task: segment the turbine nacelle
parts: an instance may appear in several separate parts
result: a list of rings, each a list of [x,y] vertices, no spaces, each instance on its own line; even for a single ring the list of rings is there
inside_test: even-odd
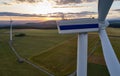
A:
[[[106,29],[109,25],[109,22],[107,20],[103,21],[99,21],[98,19],[87,18],[84,18],[80,19],[76,19],[66,20],[62,20],[57,22],[57,26],[59,30],[59,33],[64,33],[62,34],[71,33],[78,33],[89,32],[93,32]]]
[[[99,28],[98,19],[87,18],[84,18],[80,19],[76,19],[66,20],[62,20],[57,22],[57,26],[59,31],[59,33],[63,34],[72,33],[79,33],[90,32],[99,31]]]

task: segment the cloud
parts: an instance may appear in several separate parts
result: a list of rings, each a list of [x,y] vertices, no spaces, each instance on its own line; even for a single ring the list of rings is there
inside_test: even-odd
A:
[[[98,12],[94,12],[84,11],[82,12],[73,14],[75,15],[74,16],[82,18],[80,17],[91,17],[98,14],[96,13]]]
[[[31,17],[38,17],[42,15],[29,14],[23,14],[19,13],[7,12],[0,12],[0,16],[18,16]]]
[[[4,0],[0,0],[0,4],[3,5],[12,5],[11,2],[13,1]]]
[[[24,14],[20,13],[6,12],[0,12],[0,16],[16,16],[29,17],[46,17],[42,15],[30,14]],[[64,13],[64,16],[65,15],[68,17],[83,17],[89,15],[96,15],[98,13],[94,12],[84,11],[83,12],[77,13]],[[54,13],[47,14],[50,15],[52,17],[57,17],[62,15],[60,14],[63,14],[62,12],[58,12]],[[46,16],[47,16],[47,15],[46,14]]]
[[[1,0],[0,3],[0,4],[5,5],[10,5],[22,3],[30,3],[31,4],[41,2],[43,0],[15,0],[7,1],[9,0],[4,1],[6,0]]]
[[[55,4],[60,4],[58,5],[62,4],[75,3],[80,2],[78,3],[87,2],[92,2],[97,0],[46,0],[50,2],[52,2],[50,1],[57,3]],[[29,3],[33,3],[42,2],[45,0],[15,0],[16,2],[21,3],[25,2]]]
[[[88,15],[97,14],[97,12],[94,12],[84,11],[79,13],[82,15]]]
[[[1,4],[6,5],[12,5],[10,3],[4,2]]]
[[[116,9],[112,11],[120,12],[120,9]]]
[[[83,17],[89,15],[97,15],[97,12],[94,12],[84,11],[79,13],[78,12],[77,16],[82,16]]]
[[[97,0],[57,0],[56,2],[59,4],[64,4],[73,3],[77,3],[88,2],[92,2]]]
[[[59,0],[55,2],[58,4],[63,4],[74,3],[76,1],[74,0]]]
[[[85,0],[88,2],[93,2],[97,0],[95,0]]]
[[[90,17],[98,14],[96,13],[98,12],[94,12],[85,11],[78,13],[66,13],[58,12],[51,14],[51,17],[62,17],[64,15],[65,18],[77,18],[86,17]]]
[[[97,0],[46,0],[48,1],[52,2],[50,1],[54,2],[59,5],[63,4],[76,3],[89,2],[93,2]],[[34,3],[43,2],[45,0],[12,0],[11,2],[23,3],[27,2],[25,3]],[[8,5],[12,5],[8,3],[11,1],[7,2],[2,2],[2,4]],[[120,0],[114,0],[116,1],[120,1]],[[2,0],[0,1],[4,1],[6,0]]]
[[[77,3],[88,2],[92,2],[97,0],[46,0],[46,1],[51,2],[53,2],[57,5],[63,5],[71,3]],[[13,0],[9,1],[1,0],[1,2],[0,0],[1,4],[8,5],[12,5],[14,3],[28,3],[33,4],[34,3],[43,2],[45,0]]]
[[[30,3],[35,3],[43,1],[41,0],[15,0],[16,2],[21,3],[25,2]]]

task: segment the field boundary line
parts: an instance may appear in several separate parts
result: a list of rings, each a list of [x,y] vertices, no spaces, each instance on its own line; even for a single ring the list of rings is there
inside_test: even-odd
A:
[[[50,47],[47,49],[43,51],[38,54],[32,56],[32,57],[45,53],[54,48],[60,45],[65,43],[66,42],[75,38],[77,37],[75,36],[71,38],[62,42],[57,44],[57,45]]]

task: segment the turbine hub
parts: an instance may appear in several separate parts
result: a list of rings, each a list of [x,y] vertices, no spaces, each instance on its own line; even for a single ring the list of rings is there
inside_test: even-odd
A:
[[[99,21],[99,29],[102,30],[106,29],[109,25],[109,23],[106,19],[105,21]]]

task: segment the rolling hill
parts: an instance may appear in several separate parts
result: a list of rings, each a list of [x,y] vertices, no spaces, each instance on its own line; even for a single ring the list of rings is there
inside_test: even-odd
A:
[[[20,29],[56,29],[57,27],[57,25],[55,20],[49,20],[51,21],[40,22],[34,21],[36,22],[32,21],[34,22],[21,21],[17,21],[13,22],[13,28]],[[109,27],[118,28],[120,28],[120,20],[108,20],[110,24]],[[0,20],[0,28],[9,28],[10,24],[9,26],[9,21],[3,21],[1,22]]]
[[[52,20],[54,21],[52,21],[38,22],[31,22],[33,23],[29,22],[31,23],[27,23],[23,22],[22,24],[22,22],[17,24],[13,24],[13,28],[20,29],[56,29],[57,28],[56,21]],[[0,23],[0,28],[9,28],[9,25],[10,27],[8,20],[5,24],[5,22],[1,24]]]

